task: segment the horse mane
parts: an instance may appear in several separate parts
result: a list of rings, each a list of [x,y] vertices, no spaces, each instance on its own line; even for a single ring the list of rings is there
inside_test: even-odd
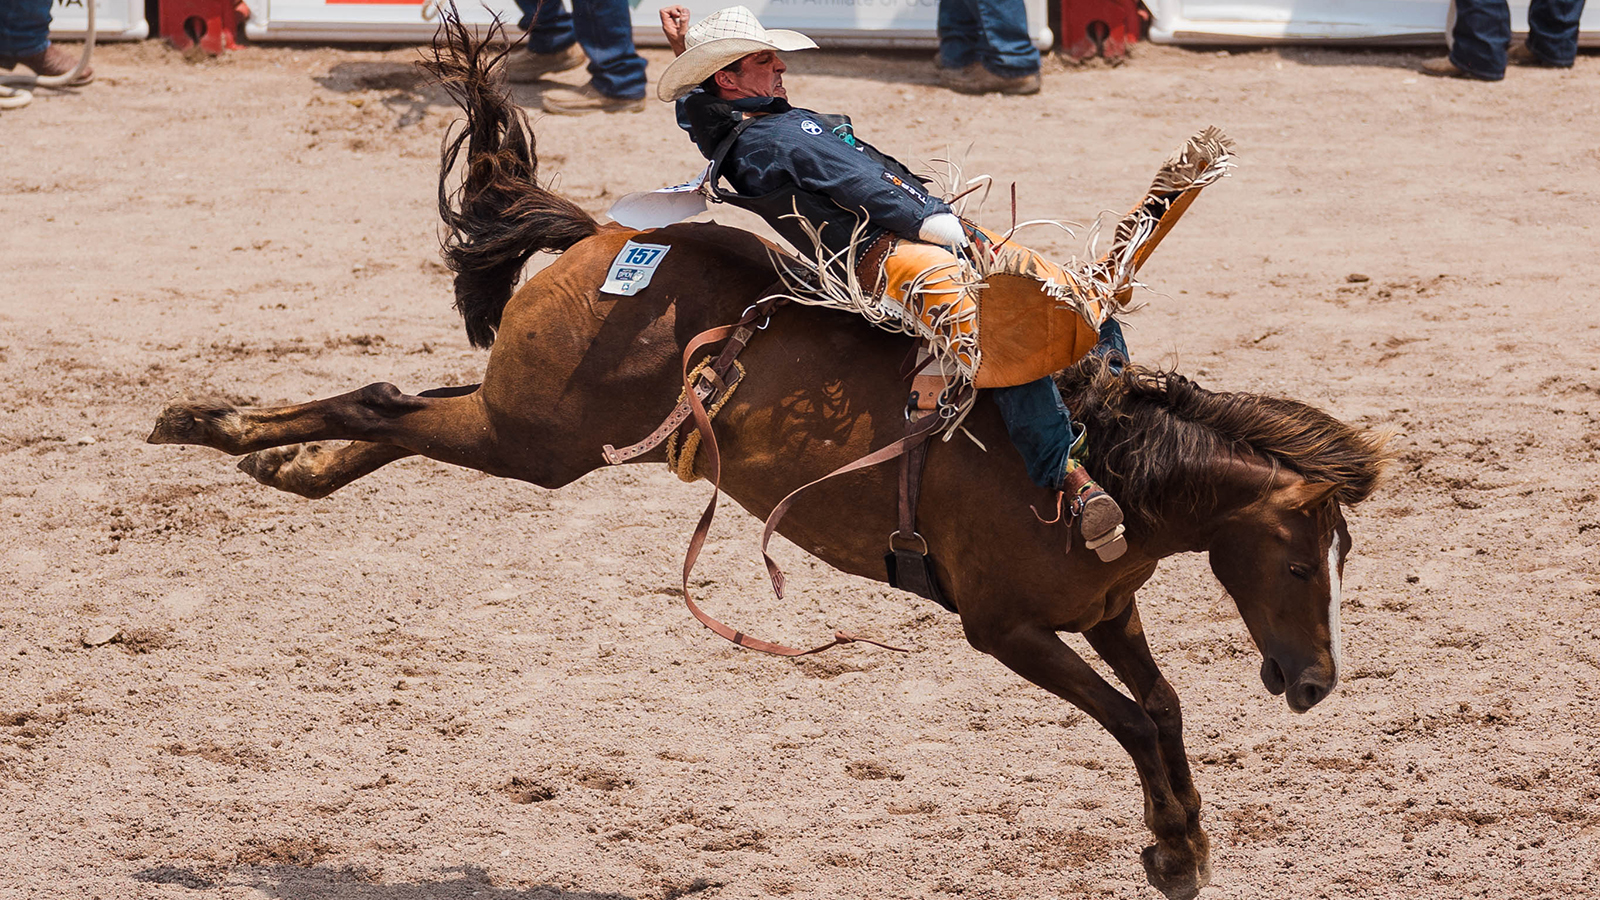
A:
[[[1295,400],[1241,392],[1213,392],[1182,375],[1090,356],[1055,376],[1073,416],[1088,426],[1087,465],[1098,480],[1133,517],[1153,526],[1174,507],[1194,509],[1214,500],[1214,473],[1217,458],[1243,454],[1259,456],[1290,469],[1311,482],[1339,485],[1333,496],[1342,505],[1353,506],[1368,498],[1381,482],[1393,455],[1385,448],[1390,435],[1353,427],[1314,407]]]

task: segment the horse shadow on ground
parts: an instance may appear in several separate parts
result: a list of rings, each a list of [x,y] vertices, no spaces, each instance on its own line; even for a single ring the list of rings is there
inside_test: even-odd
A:
[[[383,92],[379,102],[394,111],[397,117],[396,129],[418,124],[432,107],[455,108],[456,103],[445,90],[414,62],[398,61],[351,61],[336,64],[324,75],[314,76],[313,81],[326,90],[343,94],[358,94],[368,92]],[[509,85],[512,98],[519,106],[529,109],[539,109],[544,91],[553,87],[573,85],[550,80],[543,80],[534,83]]]
[[[816,53],[792,54],[784,59],[796,74],[846,78],[858,81],[875,81],[893,85],[936,85],[938,74],[934,64],[935,51],[931,48],[924,50],[892,49],[872,52],[830,48]]]
[[[1259,48],[1233,48],[1235,52],[1244,53],[1257,49],[1265,50],[1288,62],[1310,67],[1337,67],[1417,70],[1425,60],[1444,55],[1445,49],[1442,40],[1437,47],[1428,45],[1368,46],[1294,46]]]
[[[469,864],[443,870],[440,878],[408,883],[376,883],[367,871],[346,867],[275,865],[271,866],[244,866],[212,875],[172,866],[156,866],[134,874],[135,881],[184,887],[196,891],[211,890],[225,885],[249,887],[274,900],[638,900],[632,896],[606,892],[572,891],[549,885],[522,887],[498,887],[486,870]],[[666,890],[665,896],[674,898],[686,896],[712,886],[711,882],[699,881]]]

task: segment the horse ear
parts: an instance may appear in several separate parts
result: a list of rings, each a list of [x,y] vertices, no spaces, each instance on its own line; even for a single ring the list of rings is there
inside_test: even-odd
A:
[[[1340,484],[1328,482],[1313,482],[1303,481],[1287,489],[1287,509],[1306,512],[1321,505],[1334,495],[1340,488]]]

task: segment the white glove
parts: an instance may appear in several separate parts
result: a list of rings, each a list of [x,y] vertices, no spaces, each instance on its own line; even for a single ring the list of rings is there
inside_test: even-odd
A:
[[[946,246],[964,247],[968,244],[961,221],[952,213],[943,213],[930,216],[921,223],[917,237],[920,241]]]

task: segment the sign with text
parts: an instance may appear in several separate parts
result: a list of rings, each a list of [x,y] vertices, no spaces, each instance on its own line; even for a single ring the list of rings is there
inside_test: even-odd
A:
[[[817,40],[824,47],[932,47],[937,45],[938,0],[744,0],[766,27],[798,30]],[[423,19],[424,0],[253,0],[246,34],[251,40],[427,41],[433,37],[436,22]],[[457,0],[464,24],[486,27],[495,12],[512,28],[523,15],[514,0]],[[635,41],[639,46],[665,46],[657,11],[674,0],[638,0],[631,4]],[[1047,20],[1046,0],[1025,0],[1029,29],[1036,45],[1047,49],[1054,39]],[[689,0],[684,3],[696,21],[735,0]]]
[[[117,40],[140,40],[150,36],[150,29],[145,17],[145,0],[95,0],[96,41]],[[57,40],[82,40],[86,34],[88,14],[87,4],[91,0],[53,0],[50,38]]]

